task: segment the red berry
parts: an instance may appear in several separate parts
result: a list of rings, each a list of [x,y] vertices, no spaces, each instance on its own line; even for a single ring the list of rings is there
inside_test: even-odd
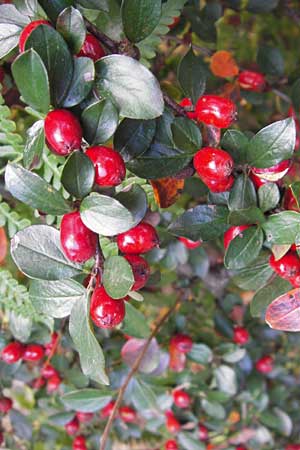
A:
[[[186,362],[186,356],[184,353],[180,352],[174,348],[170,348],[170,354],[169,367],[171,371],[178,373],[182,372],[184,370]]]
[[[229,127],[231,123],[235,120],[237,113],[235,104],[229,99],[221,97],[214,95],[204,95],[198,99],[196,106],[196,117],[198,121],[203,122],[208,125],[213,125],[218,128],[225,128]]]
[[[242,232],[250,227],[249,225],[242,225],[238,226],[233,226],[228,229],[224,234],[224,246],[225,250],[227,249],[231,241],[237,237],[238,236],[243,237]]]
[[[45,354],[44,349],[41,345],[35,344],[29,344],[25,346],[25,347],[23,355],[23,360],[28,361],[38,361],[43,358],[44,354]]]
[[[72,436],[76,434],[79,430],[80,424],[79,426],[79,422],[77,418],[78,417],[74,417],[71,421],[64,425],[64,427],[68,435]]]
[[[150,275],[150,269],[149,265],[145,259],[138,255],[124,255],[124,256],[131,266],[133,272],[134,280],[134,284],[132,288],[132,290],[136,291],[142,289],[145,285]]]
[[[166,417],[166,427],[169,432],[173,434],[174,434],[178,433],[181,427],[179,422],[172,411],[168,411],[165,413]]]
[[[61,156],[64,156],[69,154],[76,149],[80,149],[82,138],[82,131],[81,126],[77,118],[72,113],[67,110],[62,109],[58,109],[48,113],[46,117],[44,127],[47,144],[51,151]]]
[[[117,237],[117,244],[120,251],[126,254],[134,254],[147,253],[155,247],[159,245],[159,239],[155,228],[151,225],[145,222],[142,222],[136,226],[128,231],[120,234]]]
[[[196,171],[204,183],[211,182],[209,181],[217,182],[224,181],[228,179],[233,169],[234,162],[230,154],[225,151],[221,149],[209,147],[204,147],[195,154],[193,163]]]
[[[119,409],[119,415],[122,420],[126,423],[133,423],[135,422],[137,418],[137,414],[135,410],[132,408],[128,406],[124,406]]]
[[[24,346],[20,343],[16,341],[10,343],[2,349],[1,356],[4,362],[8,364],[13,364],[17,362],[22,358],[24,350]]]
[[[84,262],[94,256],[96,252],[97,240],[98,238],[96,233],[95,233],[85,226],[81,219],[79,212],[72,212],[64,215],[61,222],[60,235],[61,246],[65,254],[69,260],[77,262]]]
[[[171,440],[173,439],[166,441],[165,446],[165,450],[178,450],[179,448],[176,440]]]
[[[298,256],[296,252],[289,251],[281,258],[275,261],[275,257],[272,253],[269,260],[270,265],[275,272],[281,277],[285,279],[289,279],[300,275],[300,261]]]
[[[179,103],[183,108],[186,107],[193,107],[193,103],[192,103],[191,99],[187,98],[185,98]],[[196,115],[195,111],[187,111],[187,115],[191,120],[196,119]]]
[[[37,377],[39,378],[34,379],[31,384],[34,390],[35,389],[40,389],[46,384],[46,380],[42,377]]]
[[[189,335],[181,334],[177,334],[172,337],[170,341],[170,348],[173,348],[182,353],[187,353],[191,351],[193,344],[193,342]]]
[[[245,71],[240,72],[239,76],[238,77],[238,82],[241,88],[245,90],[257,92],[262,92],[264,89],[266,84],[266,80],[264,75],[258,72],[245,70]]]
[[[168,26],[170,30],[174,28],[179,24],[180,20],[180,16],[176,17],[174,17],[173,20],[173,22],[169,25]]]
[[[13,403],[11,399],[7,397],[3,396],[4,397],[0,397],[0,413],[6,414],[8,412],[12,409]]]
[[[233,176],[232,175],[228,177],[228,178],[221,181],[207,181],[206,184],[210,191],[214,193],[219,193],[229,191],[233,185],[235,180]]]
[[[73,441],[72,448],[74,450],[85,450],[87,449],[86,444],[86,440],[84,436],[80,435],[76,437],[75,438]]]
[[[79,422],[83,423],[87,423],[91,421],[93,419],[94,415],[94,413],[89,412],[85,412],[77,411],[76,414],[76,416]]]
[[[285,450],[300,450],[300,444],[288,444],[285,448]]]
[[[249,340],[249,334],[247,330],[243,327],[240,327],[238,326],[234,328],[233,341],[237,344],[243,345],[247,343]]]
[[[95,37],[91,34],[87,34],[83,45],[80,51],[77,55],[78,56],[82,56],[91,58],[94,61],[96,61],[104,56],[105,56],[105,52],[96,37]]]
[[[45,20],[36,20],[27,25],[23,30],[20,35],[19,42],[19,50],[21,53],[25,51],[25,45],[28,38],[35,28],[36,29],[39,25],[43,25],[42,24],[51,26],[50,22]]]
[[[257,371],[263,374],[265,374],[270,373],[273,369],[273,364],[274,362],[272,357],[270,356],[265,356],[261,358],[255,363],[255,367]]]
[[[91,298],[90,308],[90,312],[91,318],[97,327],[110,329],[116,326],[122,322],[125,316],[125,308],[124,299],[120,299],[116,300],[110,297],[106,292],[102,285],[94,290],[93,294]]]
[[[52,393],[56,391],[59,387],[62,381],[58,374],[54,375],[53,375],[48,379],[47,384],[47,391],[48,393]]]
[[[293,161],[289,160],[285,160],[271,167],[267,168],[252,168],[252,173],[263,180],[269,182],[275,182],[279,180],[285,176],[288,172],[291,167]]]
[[[284,202],[283,204],[285,209],[290,210],[292,210],[298,212],[300,211],[300,209],[297,203],[296,199],[293,194],[291,189],[289,188],[285,191],[284,198]]]
[[[179,389],[173,392],[173,400],[175,405],[179,408],[187,408],[190,406],[191,402],[191,398],[189,394],[183,390]]]
[[[95,168],[95,183],[100,186],[111,187],[119,185],[124,179],[126,174],[126,169],[125,164],[121,155],[116,151],[108,147],[100,146],[96,146],[94,147],[90,147],[86,152],[86,154],[90,159],[93,163]]]
[[[247,448],[243,446],[239,446],[234,448],[236,449],[234,450],[247,450]]]
[[[51,364],[47,364],[46,366],[42,367],[41,371],[41,375],[46,379],[48,379],[55,375],[59,375],[57,371]]]
[[[190,239],[188,239],[184,237],[179,237],[178,240],[183,243],[186,248],[191,249],[195,249],[201,246],[203,241],[202,240],[194,241]]]
[[[199,440],[202,441],[207,441],[209,437],[208,432],[208,431],[207,427],[202,424],[199,424],[198,427],[198,432]]]
[[[101,418],[103,419],[107,418],[111,415],[116,402],[114,401],[110,401],[105,407],[101,409],[100,414]]]
[[[45,354],[48,355],[52,352],[53,347],[57,345],[56,344],[58,339],[58,333],[54,332],[53,332],[51,336],[51,340],[50,342],[45,344],[44,346],[45,348]]]

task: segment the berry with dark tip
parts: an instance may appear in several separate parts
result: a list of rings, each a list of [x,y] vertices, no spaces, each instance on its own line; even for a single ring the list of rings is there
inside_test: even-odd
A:
[[[145,259],[138,255],[124,255],[124,256],[131,266],[134,278],[134,285],[132,286],[132,290],[135,291],[139,290],[143,288],[147,282],[150,275],[150,268],[148,263]]]
[[[116,326],[122,322],[125,316],[125,308],[124,299],[120,299],[116,300],[110,297],[106,292],[102,285],[94,290],[92,297],[91,296],[90,311],[91,318],[95,325],[101,328],[105,328],[110,329]]]

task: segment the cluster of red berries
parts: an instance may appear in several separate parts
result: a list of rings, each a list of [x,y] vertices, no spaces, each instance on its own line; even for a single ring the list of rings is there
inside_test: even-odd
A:
[[[170,370],[176,372],[180,372],[184,370],[186,363],[186,354],[192,350],[193,342],[190,336],[183,334],[176,334],[171,338],[169,346],[169,350],[170,360],[169,364]]]
[[[120,407],[117,414],[117,418],[119,418],[125,423],[135,423],[137,420],[137,413],[132,407],[128,406],[123,406],[121,407]],[[114,408],[116,402],[114,401],[110,401],[106,406],[101,409],[100,414],[101,419],[106,419],[110,417]]]
[[[172,434],[176,434],[180,431],[181,427],[180,423],[174,414],[172,410],[167,410],[165,414],[166,420],[166,427],[169,433]],[[198,437],[201,442],[205,442],[209,440],[209,435],[208,430],[206,426],[200,423],[198,425]],[[165,450],[175,450],[179,448],[177,441],[175,439],[171,439],[165,442]]]

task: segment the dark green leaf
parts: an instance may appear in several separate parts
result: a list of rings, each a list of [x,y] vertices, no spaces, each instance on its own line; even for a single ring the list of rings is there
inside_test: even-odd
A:
[[[296,135],[295,122],[291,117],[287,119],[275,122],[260,130],[250,141],[247,151],[247,156],[248,162],[251,166],[259,168],[265,168],[273,166],[284,160],[289,159],[292,155],[294,151]]]
[[[148,69],[140,63],[132,58],[122,55],[111,55],[103,58],[96,62],[97,86],[100,95],[106,98],[110,98],[117,106],[121,116],[136,119],[153,119],[163,114],[164,102],[158,81]]]
[[[192,46],[190,49],[182,59],[178,67],[178,79],[183,91],[187,97],[191,98],[193,104],[195,104],[200,96],[204,93],[206,85],[207,70],[202,58],[200,56],[196,56],[193,51]]]
[[[45,142],[44,129],[44,120],[39,120],[32,125],[27,131],[27,137],[25,146],[24,150],[23,161],[25,168],[29,168],[33,165],[40,160],[43,150]]]
[[[87,296],[79,298],[73,307],[70,315],[69,324],[69,329],[70,335],[79,354],[81,367],[83,372],[86,376],[99,383],[109,385],[109,380],[105,372],[105,361],[102,349],[94,334],[93,330],[90,323],[89,312],[89,304]]]
[[[193,153],[200,149],[202,144],[202,137],[198,126],[194,122],[187,118],[181,117],[179,118],[175,118],[171,126],[173,137],[174,142],[177,148],[182,148],[189,152]]]
[[[265,314],[266,309],[272,302],[274,300],[281,295],[285,293],[291,289],[291,284],[287,281],[277,276],[271,279],[266,285],[256,292],[250,304],[250,311],[253,317],[260,317]]]
[[[52,227],[45,225],[33,225],[22,230],[15,234],[11,242],[11,254],[18,268],[26,275],[30,278],[46,280],[58,280],[72,277],[81,273],[81,266],[72,262],[67,260],[63,253],[60,242],[60,234],[58,230]]]
[[[225,266],[229,269],[240,269],[248,266],[257,258],[262,247],[263,241],[263,233],[261,229],[257,227],[253,226],[243,231],[243,233],[239,235],[231,241],[227,249],[225,256],[224,262]]]
[[[299,111],[300,107],[300,78],[299,78],[293,83],[291,91],[291,97],[293,106],[296,111]]]
[[[250,224],[248,225],[255,224],[263,224],[266,220],[264,215],[260,209],[256,207],[253,207],[242,210],[231,211],[228,217],[228,223],[231,225],[241,225]]]
[[[233,129],[229,129],[223,134],[221,141],[221,147],[229,153],[233,158],[236,164],[244,164],[247,160],[247,155],[246,157],[248,142],[249,144],[249,138],[242,132],[238,130]]]
[[[44,64],[41,58],[37,52],[31,49],[19,55],[14,62],[12,66],[12,72],[19,91],[25,103],[26,103],[36,110],[44,112],[48,112],[50,103],[50,97],[48,75]]]
[[[103,279],[102,279],[104,287],[106,291],[112,298],[117,299],[125,297],[131,289],[134,283],[134,278],[132,270],[130,265],[124,257],[120,256],[111,256],[105,260],[104,267]]]
[[[69,422],[74,418],[74,412],[70,411],[72,412],[62,412],[58,413],[48,416],[48,420],[52,423],[58,426],[63,426]]]
[[[268,46],[261,46],[258,51],[257,58],[257,62],[262,72],[269,75],[273,76],[277,76],[279,77],[283,75],[285,66],[284,59],[281,52],[279,48]]]
[[[235,284],[240,288],[246,290],[255,290],[259,289],[269,280],[273,273],[273,271],[269,264],[269,252],[265,252],[258,257],[251,265],[237,271],[232,279]]]
[[[276,8],[278,6],[279,0],[264,0],[263,2],[260,0],[248,0],[247,5],[247,10],[254,13],[264,13],[269,12]]]
[[[114,137],[114,148],[120,152],[125,162],[127,162],[137,157],[145,152],[150,146],[155,134],[156,128],[156,124],[155,120],[144,120],[124,119],[118,127]]]
[[[192,350],[187,354],[188,358],[200,364],[208,364],[212,361],[213,357],[213,354],[211,350],[207,345],[203,344],[193,344]]]
[[[56,28],[63,36],[67,42],[73,54],[77,54],[81,49],[85,40],[86,34],[86,30],[83,18],[80,12],[76,9],[71,6],[62,11],[58,17],[57,21]]]
[[[14,0],[14,4],[19,12],[27,16],[34,17],[38,15],[38,4],[37,0]]]
[[[46,0],[39,0],[39,2],[45,11],[48,17],[50,17],[51,21],[55,23],[59,14],[66,8],[73,5],[74,1],[75,0],[50,0],[52,1]]]
[[[136,43],[144,39],[149,35],[150,35],[159,22],[161,15],[161,0],[123,0],[121,10],[124,33],[130,41]]]
[[[278,187],[276,183],[267,183],[263,185],[258,189],[258,196],[260,209],[264,212],[274,209],[278,204],[280,200],[280,192]]]
[[[201,400],[201,405],[204,411],[211,417],[218,420],[224,420],[226,416],[226,412],[224,408],[220,403],[209,401],[206,399]]]
[[[119,116],[118,111],[114,104],[108,99],[94,103],[86,108],[83,112],[81,117],[83,125],[85,139],[91,144],[100,144],[104,143],[110,139],[115,132],[118,125]]]
[[[234,396],[237,392],[238,388],[237,384],[237,380],[235,371],[230,367],[225,365],[220,366],[214,370],[214,374],[216,378],[216,382],[219,390],[231,396]]]
[[[109,390],[105,390],[86,388],[88,389],[83,389],[66,393],[60,398],[65,406],[76,411],[89,412],[93,412],[97,411],[101,409],[108,404],[111,399],[111,394]]]
[[[98,13],[99,11],[99,10],[108,12],[109,10],[109,6],[111,2],[108,1],[110,0],[77,0],[77,2],[75,2],[85,8],[89,9],[93,9],[97,10]]]
[[[21,166],[14,164],[8,164],[5,173],[5,179],[6,187],[13,196],[26,204],[47,214],[60,215],[70,212],[71,209],[69,204],[65,200],[60,192],[56,191],[52,186],[39,176],[25,169]]]
[[[17,312],[11,311],[10,315],[9,316],[9,322],[10,330],[12,334],[15,339],[22,342],[26,342],[29,338],[32,330],[33,320],[29,317],[25,317],[16,313]]]
[[[22,30],[20,26],[9,23],[2,23],[1,10],[0,8],[0,38],[1,43],[0,52],[0,58],[2,58],[9,54],[19,43],[19,37]],[[1,9],[4,5],[0,5]],[[5,5],[6,6],[12,6],[10,5]]]
[[[95,69],[93,61],[89,58],[83,57],[75,57],[74,60],[74,68],[73,75],[70,86],[65,98],[62,102],[62,106],[69,108],[74,106],[78,104],[86,98],[92,88],[95,77]]]
[[[67,160],[64,167],[62,172],[61,181],[64,187],[69,193],[77,198],[83,198],[89,194],[93,187],[95,175],[95,171],[94,166],[91,160],[82,152],[76,151],[71,154]]]
[[[126,314],[124,320],[122,324],[122,329],[123,333],[127,334],[130,336],[138,338],[146,338],[150,336],[150,331],[148,323],[144,315],[129,302],[125,302]]]
[[[156,400],[157,398],[154,392],[150,386],[144,382],[135,378],[133,378],[131,386],[131,401],[134,406],[138,411],[152,410],[157,410],[157,404]]]
[[[276,244],[280,245],[285,244],[293,244],[300,232],[300,213],[293,211],[285,211],[280,213],[271,215],[266,222],[262,225],[264,230],[266,234],[267,241],[271,242],[272,244]]]
[[[178,435],[178,440],[181,446],[186,450],[205,450],[205,446],[201,441],[200,443],[199,439],[187,432],[180,432]]]
[[[238,177],[235,182],[233,187],[230,192],[228,204],[230,210],[233,211],[237,210],[246,209],[257,206],[257,197],[255,188],[252,182],[246,174],[243,174]]]

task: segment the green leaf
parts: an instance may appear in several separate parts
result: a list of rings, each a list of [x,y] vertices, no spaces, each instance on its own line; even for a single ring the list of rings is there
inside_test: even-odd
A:
[[[51,281],[37,280],[33,280],[30,284],[29,295],[33,305],[38,312],[56,318],[62,318],[70,315],[72,308],[76,302],[80,300],[80,298],[86,294],[86,289],[76,281],[70,279],[68,280]]]
[[[86,108],[83,112],[81,117],[83,126],[84,134],[85,139],[91,144],[101,144],[106,142],[112,137],[116,130],[118,125],[119,117],[118,111],[114,104],[108,99],[94,103]]]
[[[0,24],[10,24],[17,25],[21,28],[22,28],[29,24],[30,20],[28,16],[27,18],[23,13],[19,12],[13,4],[1,4],[0,7]],[[2,39],[1,41],[1,46],[2,44]]]
[[[26,143],[24,149],[23,161],[25,168],[29,168],[40,160],[43,150],[45,142],[44,129],[44,120],[39,120],[32,125],[27,131],[27,136]]]
[[[244,290],[255,290],[259,289],[269,280],[273,273],[273,271],[269,264],[269,252],[264,252],[249,266],[245,268],[238,270],[235,274],[232,279],[235,284],[240,288]]]
[[[130,336],[138,338],[148,338],[150,334],[150,331],[148,323],[144,315],[129,302],[125,302],[126,314],[124,320],[122,324],[122,332]]]
[[[85,57],[75,57],[74,60],[74,67],[73,76],[66,96],[62,102],[61,101],[62,106],[69,108],[74,106],[78,104],[84,100],[92,89],[93,84],[95,77],[95,69],[93,61],[89,58]]]
[[[20,26],[9,23],[2,23],[1,10],[0,8],[0,40],[1,44],[0,51],[0,58],[2,58],[9,54],[18,44],[20,35],[22,29]],[[1,5],[1,9],[4,5]],[[10,5],[6,5],[4,6],[12,6]]]
[[[246,354],[246,350],[244,348],[240,348],[239,346],[232,343],[223,343],[218,347],[218,351],[220,351],[223,362],[224,361],[228,363],[234,364],[244,358]]]
[[[161,15],[161,0],[123,0],[121,10],[124,33],[130,41],[136,43],[144,39],[151,34],[159,22]]]
[[[126,231],[137,225],[141,221],[145,214],[147,209],[147,199],[144,191],[139,185],[134,185],[130,191],[120,193],[114,198],[104,195],[96,193],[91,194],[82,201],[80,211],[82,220],[88,228],[97,233],[106,236],[113,236]]]
[[[134,377],[131,384],[131,401],[134,407],[139,411],[155,410],[154,411],[158,409],[157,404],[157,398],[152,388],[146,383]]]
[[[251,166],[259,168],[265,168],[273,166],[284,160],[289,159],[293,154],[295,146],[296,133],[295,122],[291,117],[287,119],[275,122],[261,129],[250,141],[247,151],[247,156],[248,162]]]
[[[48,74],[51,97],[51,103],[55,105],[61,105],[69,90],[73,75],[73,59],[66,43],[61,35],[53,28],[47,25],[41,25],[32,31],[26,42],[25,48],[27,49],[32,48],[39,54],[47,70]]]
[[[48,74],[47,73],[46,68],[41,58],[37,52],[32,49],[19,55],[14,62],[12,66],[12,72],[19,91],[25,103],[26,103],[36,110],[44,112],[48,112],[50,103],[50,98]]]
[[[97,11],[98,14],[99,10],[104,11],[109,11],[109,4],[110,4],[109,0],[77,0],[77,2],[75,2],[85,8],[98,10]]]
[[[38,15],[38,4],[37,0],[14,0],[14,4],[19,12],[30,17],[34,17]]]
[[[220,404],[216,402],[209,401],[206,399],[201,400],[201,405],[204,411],[211,417],[218,420],[224,420],[226,416],[226,412],[223,406]]]
[[[70,155],[65,164],[61,177],[61,181],[65,189],[72,195],[80,199],[86,196],[90,193],[92,189],[94,184],[95,172],[94,166],[91,160],[83,153],[79,151],[75,151]]]
[[[69,324],[69,329],[70,335],[79,354],[81,367],[83,372],[86,376],[99,383],[109,385],[109,380],[105,372],[105,361],[102,349],[94,334],[93,330],[90,323],[89,312],[89,304],[87,296],[79,298],[73,307],[70,315]]]
[[[43,8],[47,15],[51,20],[52,22],[56,22],[57,18],[62,11],[66,8],[70,6],[74,3],[74,0],[50,0],[52,1],[46,0],[39,0],[39,2]]]
[[[63,253],[60,242],[60,234],[58,230],[52,227],[45,225],[33,225],[22,230],[15,234],[11,242],[11,255],[18,268],[26,275],[30,278],[46,280],[58,280],[72,277],[82,273],[81,266],[72,262],[67,260]]]
[[[264,230],[266,234],[267,241],[271,242],[272,244],[276,244],[280,245],[285,244],[293,244],[300,232],[300,213],[293,211],[285,211],[280,213],[271,215],[266,222],[262,225]]]
[[[203,61],[202,57],[195,55],[192,46],[189,50],[179,63],[177,76],[180,84],[185,95],[191,99],[193,104],[195,104],[199,98],[204,93],[206,85],[207,70],[206,66]]]
[[[263,2],[260,0],[248,0],[246,7],[248,11],[255,13],[264,13],[272,11],[272,10],[278,6],[279,0],[264,0]]]
[[[229,209],[232,211],[238,210],[245,209],[257,206],[257,197],[255,188],[252,182],[245,173],[242,175],[238,176],[230,192],[228,203]]]
[[[122,156],[125,162],[127,162],[143,154],[150,146],[155,134],[156,128],[156,120],[144,120],[124,119],[118,127],[114,137],[114,147]]]
[[[199,438],[194,437],[194,436],[187,432],[180,432],[178,435],[178,439],[179,443],[184,449],[189,450],[205,450],[205,446],[201,441],[200,443]]]
[[[66,202],[61,193],[57,191],[48,183],[42,178],[36,174],[31,172],[16,164],[8,164],[5,173],[5,181],[6,187],[13,196],[26,204],[47,214],[60,215],[67,213],[71,211],[70,205]]]
[[[29,317],[25,317],[21,315],[16,313],[15,311],[11,311],[9,315],[9,322],[10,330],[14,338],[15,339],[22,342],[26,342],[29,338],[32,330],[33,320]]]
[[[119,299],[125,297],[131,289],[134,283],[134,278],[132,270],[130,265],[124,257],[120,256],[111,256],[105,260],[104,267],[103,279],[102,279],[104,287],[109,296],[115,299]]]
[[[213,371],[216,378],[216,382],[219,390],[231,396],[234,396],[237,392],[238,388],[236,374],[234,370],[230,367],[225,365],[221,365]]]
[[[246,267],[252,263],[258,256],[263,244],[263,233],[261,228],[253,226],[243,231],[243,233],[234,238],[230,243],[226,251],[224,262],[225,266],[229,269],[240,269]]]
[[[213,357],[213,354],[211,350],[207,345],[203,344],[193,344],[192,350],[187,354],[188,358],[200,364],[208,364],[212,361]]]
[[[244,164],[247,160],[247,147],[249,142],[249,138],[242,132],[238,130],[233,129],[229,129],[223,134],[221,141],[221,145],[222,149],[226,150],[233,158],[236,164]]]
[[[262,72],[269,75],[274,76],[281,77],[284,73],[284,68],[285,64],[283,56],[279,48],[268,46],[261,46],[258,51],[257,58],[257,62]]]
[[[109,98],[115,103],[119,110],[121,116],[136,119],[153,119],[163,114],[164,104],[163,98],[158,81],[149,70],[140,63],[132,58],[122,55],[111,55],[102,58],[96,62],[97,83],[96,83],[99,94],[105,98]]]
[[[258,196],[260,209],[264,212],[274,209],[278,204],[280,200],[280,192],[278,187],[276,183],[267,183],[259,187],[258,192]]]
[[[185,212],[174,222],[169,227],[170,232],[178,236],[183,236],[193,240],[198,240],[200,239],[204,241],[213,240],[222,235],[228,227],[226,223],[227,221],[228,210],[225,206],[205,205],[200,205]]]
[[[192,153],[194,153],[201,148],[202,144],[202,137],[200,131],[198,127],[194,122],[187,118],[181,117],[175,119],[171,125],[173,137],[174,142],[177,148],[182,148]]]
[[[62,35],[68,44],[72,53],[77,54],[81,49],[85,40],[86,34],[86,30],[83,17],[79,11],[71,6],[62,11],[59,15],[57,19],[56,28]]]
[[[272,302],[274,300],[281,295],[285,293],[291,289],[290,283],[286,280],[277,276],[271,279],[266,285],[256,292],[250,304],[250,312],[253,317],[260,317],[265,314],[266,309]]]
[[[248,225],[255,224],[263,224],[266,220],[264,215],[260,208],[256,207],[252,207],[245,209],[241,210],[231,211],[228,217],[228,223],[231,225],[241,225],[250,224]]]
[[[75,391],[72,391],[62,395],[61,399],[64,405],[68,408],[76,411],[89,412],[95,412],[101,409],[109,403],[111,399],[111,394],[109,390],[101,389],[95,389],[88,388],[79,390]]]

